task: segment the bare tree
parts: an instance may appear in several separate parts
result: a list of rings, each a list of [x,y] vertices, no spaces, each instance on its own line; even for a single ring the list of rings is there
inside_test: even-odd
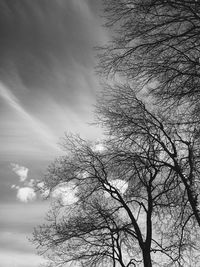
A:
[[[199,122],[188,123],[189,119],[187,114],[179,116],[179,111],[175,112],[172,117],[170,113],[168,117],[162,113],[162,108],[159,107],[147,108],[143,102],[137,98],[132,88],[128,86],[119,85],[114,88],[108,86],[105,92],[105,96],[102,101],[99,102],[99,119],[106,128],[109,129],[109,135],[116,136],[116,142],[131,142],[131,144],[137,141],[141,150],[143,150],[147,141],[148,141],[157,147],[157,156],[154,161],[172,170],[172,174],[179,177],[186,191],[191,208],[198,224],[200,227],[200,215],[198,203],[199,189],[199,148],[200,144],[199,133]],[[138,142],[137,137],[140,141]]]
[[[99,100],[98,108],[99,120],[107,130],[109,135],[113,137],[112,141],[116,144],[127,144],[128,149],[127,154],[131,150],[137,151],[142,159],[152,158],[150,167],[158,168],[160,175],[160,180],[155,181],[154,188],[159,190],[159,184],[163,185],[171,184],[170,190],[164,191],[164,194],[161,193],[161,199],[159,199],[159,194],[155,197],[154,202],[157,199],[160,205],[157,205],[159,215],[170,213],[171,218],[172,228],[178,229],[177,236],[179,240],[177,244],[181,252],[183,246],[187,245],[182,243],[184,234],[188,235],[188,246],[194,244],[194,234],[190,230],[193,224],[196,228],[194,227],[196,234],[200,225],[200,216],[199,193],[200,186],[199,173],[199,147],[200,143],[199,136],[199,122],[195,123],[188,112],[183,116],[182,111],[176,110],[172,117],[170,113],[167,115],[163,112],[162,108],[157,106],[152,107],[148,102],[148,98],[146,104],[137,98],[134,91],[130,86],[119,85],[114,87],[107,86],[103,100]],[[144,152],[148,143],[149,145],[151,154],[147,157]],[[166,227],[163,216],[161,225]],[[152,157],[152,149],[157,153]],[[173,198],[175,194],[178,198]],[[165,235],[166,231],[161,231]],[[164,196],[164,204],[162,202]],[[164,210],[160,209],[164,206]],[[186,225],[190,225],[188,229]],[[176,231],[173,231],[174,236]]]
[[[154,112],[146,108],[145,104],[136,97],[132,89],[127,86],[118,86],[114,88],[106,88],[104,99],[98,103],[99,120],[108,131],[108,137],[104,142],[102,149],[98,150],[89,143],[77,137],[66,137],[63,145],[67,151],[68,155],[57,160],[50,168],[45,180],[46,186],[53,192],[57,186],[72,183],[76,191],[76,200],[73,204],[67,205],[61,201],[56,204],[52,210],[48,223],[36,229],[34,235],[34,240],[39,246],[41,253],[45,252],[56,266],[61,266],[65,263],[72,263],[78,266],[142,266],[189,266],[188,259],[193,260],[188,256],[189,250],[196,258],[198,249],[197,228],[199,224],[198,190],[199,186],[198,163],[198,135],[194,135],[198,129],[184,129],[180,120],[180,125],[175,124],[168,118],[161,116],[158,111]]]
[[[195,113],[199,106],[200,64],[199,58],[200,40],[200,2],[193,0],[188,1],[162,0],[105,0],[105,12],[107,19],[106,27],[111,27],[116,33],[112,42],[102,52],[100,69],[105,75],[118,73],[127,78],[127,82],[136,85],[134,90],[128,85],[107,86],[103,96],[97,104],[97,116],[98,122],[108,134],[99,150],[91,143],[74,136],[66,136],[63,146],[67,155],[56,160],[49,168],[45,181],[45,186],[50,192],[50,197],[54,197],[54,201],[45,223],[34,230],[33,240],[37,245],[39,253],[44,254],[49,260],[49,266],[87,266],[91,267],[110,266],[117,267],[142,266],[194,266],[199,259],[199,248],[200,206],[199,202],[200,178],[199,174],[200,128],[191,111]],[[135,92],[148,88],[152,98],[149,104],[137,97]],[[152,104],[155,97],[168,106],[167,114],[161,106]],[[70,191],[74,192],[71,202],[62,200],[65,193]],[[61,190],[59,197],[55,197],[55,191],[63,187],[69,188],[66,192]],[[174,102],[182,104],[173,110],[173,116],[169,108]]]
[[[50,218],[50,224],[45,225],[35,231],[35,241],[39,243],[43,249],[51,249],[51,259],[57,264],[63,264],[67,262],[74,262],[78,263],[82,266],[121,266],[135,266],[141,262],[144,262],[144,266],[152,266],[151,257],[152,225],[152,207],[151,184],[157,175],[157,170],[151,173],[145,167],[140,174],[132,184],[131,189],[135,194],[129,193],[130,189],[126,190],[133,174],[123,168],[119,164],[120,159],[118,154],[108,153],[95,153],[88,144],[79,139],[70,139],[68,142],[68,148],[72,153],[70,158],[63,158],[51,169],[50,174],[51,179],[47,180],[48,186],[52,188],[63,182],[73,182],[78,189],[77,196],[79,200],[73,206],[60,208],[59,204],[54,210]],[[145,224],[140,217],[145,212],[146,214],[146,230],[144,232]],[[143,191],[143,193],[140,200],[140,191]],[[141,221],[141,226],[139,223],[139,218]],[[142,169],[141,162],[139,167]]]
[[[110,28],[114,31],[113,38],[109,44],[102,50],[101,57],[101,72],[107,75],[117,73],[130,79],[131,82],[138,82],[138,90],[148,85],[149,89],[163,102],[168,105],[172,102],[180,103],[189,101],[196,106],[195,112],[199,108],[200,62],[200,2],[195,0],[182,1],[182,0],[122,0],[117,1],[111,0],[105,1],[105,16],[107,20],[106,27]]]

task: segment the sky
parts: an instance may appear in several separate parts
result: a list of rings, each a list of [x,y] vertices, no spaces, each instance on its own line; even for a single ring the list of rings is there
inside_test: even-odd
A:
[[[0,267],[37,267],[43,260],[35,254],[35,250],[27,238],[30,238],[33,227],[42,222],[49,205],[48,201],[44,201],[33,191],[33,184],[42,178],[49,163],[63,153],[59,144],[65,132],[79,133],[83,138],[95,140],[101,137],[102,133],[98,127],[88,125],[93,121],[93,111],[97,93],[101,90],[94,68],[97,64],[96,53],[93,48],[105,44],[108,39],[108,35],[102,26],[103,22],[100,15],[102,9],[100,0],[0,0],[0,7],[0,151]]]

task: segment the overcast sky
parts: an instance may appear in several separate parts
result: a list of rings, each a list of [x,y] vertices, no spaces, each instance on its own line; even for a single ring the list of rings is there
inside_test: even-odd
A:
[[[33,191],[32,186],[33,182],[42,177],[48,164],[61,152],[58,142],[65,132],[72,132],[81,134],[84,138],[97,139],[101,136],[101,130],[87,125],[93,120],[93,105],[95,101],[96,93],[101,89],[93,67],[97,64],[93,47],[104,44],[108,38],[102,26],[103,22],[100,17],[101,9],[100,0],[0,0],[0,148],[0,240],[0,267],[37,267],[41,259],[35,255],[33,249],[26,239],[30,234],[34,226],[41,221],[47,208],[47,203],[40,201]]]

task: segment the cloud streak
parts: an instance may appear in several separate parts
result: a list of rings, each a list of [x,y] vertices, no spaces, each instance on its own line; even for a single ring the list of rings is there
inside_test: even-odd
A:
[[[46,262],[43,258],[33,253],[22,253],[24,252],[19,253],[19,251],[11,251],[3,249],[3,250],[0,251],[0,266],[7,267],[27,267],[27,263],[28,265],[28,267],[38,267],[40,263],[41,264]]]
[[[79,133],[86,138],[97,138],[100,129],[88,128],[87,122],[91,122],[92,118],[91,114],[92,106],[95,102],[96,94],[100,87],[94,73],[95,60],[93,47],[102,44],[105,37],[96,14],[96,7],[98,0],[22,0],[18,1],[6,0],[0,0],[0,7],[0,109],[0,158],[9,166],[10,162],[22,162],[14,167],[21,168],[17,172],[19,183],[15,182],[15,174],[5,176],[1,167],[1,177],[6,179],[0,183],[2,201],[16,202],[15,207],[5,206],[4,208],[0,207],[0,221],[2,229],[24,232],[30,232],[33,225],[35,226],[41,219],[37,220],[37,214],[42,204],[37,198],[33,189],[34,185],[46,166],[43,162],[38,168],[38,172],[33,174],[32,161],[46,162],[61,154],[57,141],[59,137],[63,136],[64,131]],[[3,245],[0,251],[0,265],[6,267],[21,266],[38,266],[37,259],[32,255],[27,255],[11,252],[2,251]],[[60,200],[63,204],[72,202],[77,198],[72,187],[58,188],[54,193],[55,198]],[[40,190],[44,198],[50,195],[49,190],[41,186]],[[30,168],[31,172],[28,172],[26,167],[22,168],[21,164]],[[14,186],[8,187],[8,181]],[[18,244],[20,252],[22,245]]]
[[[99,129],[88,129],[87,123],[92,121],[92,112],[96,97],[96,92],[101,88],[94,73],[95,59],[93,47],[103,43],[106,35],[100,26],[96,8],[99,4],[99,0],[22,0],[18,1],[2,0],[0,4],[0,79],[0,95],[2,104],[0,108],[2,120],[0,124],[1,157],[20,156],[26,158],[28,153],[29,157],[51,158],[60,154],[59,146],[57,145],[58,139],[66,131],[78,133],[89,139],[101,135]]]
[[[46,125],[39,121],[26,111],[21,105],[19,101],[14,95],[4,84],[0,83],[0,96],[5,100],[7,104],[15,110],[29,125],[35,133],[35,134],[39,134],[43,141],[44,142],[54,149],[58,151],[60,150],[57,144],[57,139],[51,132],[47,127]]]

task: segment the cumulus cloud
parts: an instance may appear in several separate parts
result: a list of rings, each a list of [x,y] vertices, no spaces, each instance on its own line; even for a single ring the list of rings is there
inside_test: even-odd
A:
[[[17,189],[17,191],[20,187],[14,184],[11,186],[11,189]]]
[[[35,193],[33,188],[27,187],[22,187],[18,189],[17,194],[17,199],[21,201],[22,202],[27,202],[35,200],[36,196],[36,193]]]
[[[85,171],[81,172],[79,172],[76,174],[78,178],[83,179],[88,178],[89,177],[89,173]]]
[[[45,187],[45,183],[42,181],[43,182],[39,182],[38,181],[37,186],[39,189],[43,189]]]
[[[78,197],[76,196],[77,190],[77,189],[74,184],[69,182],[70,183],[64,183],[60,184],[52,191],[51,196],[54,199],[59,201],[64,205],[69,205],[73,204],[78,201]]]
[[[28,181],[24,184],[26,184],[26,186],[31,187],[33,187],[35,183],[35,180],[34,179],[30,179],[30,181]]]
[[[16,196],[18,200],[22,202],[27,202],[25,203],[32,201],[36,199],[36,194],[33,187],[34,187],[35,181],[34,179],[27,180],[28,174],[29,169],[23,166],[21,166],[15,163],[11,163],[12,169],[19,177],[20,181],[23,185],[22,186],[14,185],[16,184],[11,185],[11,189],[12,189],[16,190],[17,194]]]
[[[19,164],[11,163],[12,169],[15,173],[19,176],[20,182],[24,182],[27,178],[29,169],[23,166],[17,165]]]
[[[94,145],[92,149],[94,152],[98,152],[101,153],[105,151],[105,147],[102,143],[98,143]]]

